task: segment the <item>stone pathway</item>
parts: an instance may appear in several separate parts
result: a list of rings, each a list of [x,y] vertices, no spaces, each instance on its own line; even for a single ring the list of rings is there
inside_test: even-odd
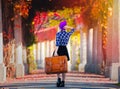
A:
[[[101,75],[89,74],[77,72],[70,72],[66,74],[67,78],[66,76],[66,86],[63,88],[61,89],[120,89],[119,86],[114,85],[118,82],[114,81],[112,81],[108,78],[105,78],[105,77]],[[56,78],[57,78],[56,74],[53,74],[49,75],[45,74],[41,69],[38,74],[26,75],[24,77],[15,79],[6,79],[8,80],[4,83],[0,84],[0,89],[55,89],[57,88],[55,84],[56,84]]]

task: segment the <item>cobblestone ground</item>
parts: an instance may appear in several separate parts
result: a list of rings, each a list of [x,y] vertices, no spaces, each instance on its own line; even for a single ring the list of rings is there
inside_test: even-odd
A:
[[[77,72],[70,72],[66,74],[67,78],[66,76],[66,84],[64,88],[61,89],[120,89],[119,86],[114,85],[118,82],[115,81],[111,81],[109,78],[105,78],[105,77],[101,75],[89,74]],[[56,84],[56,78],[57,78],[55,74],[53,74],[49,75],[45,74],[43,70],[39,70],[38,72],[39,72],[38,74],[26,75],[24,77],[15,79],[6,79],[8,80],[4,83],[0,84],[0,89],[48,89],[46,88],[51,89],[55,89],[57,88],[55,84]]]

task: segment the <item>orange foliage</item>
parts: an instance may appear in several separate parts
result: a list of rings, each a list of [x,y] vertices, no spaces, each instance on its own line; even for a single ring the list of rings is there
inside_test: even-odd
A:
[[[85,23],[87,25],[90,27],[93,26],[91,27],[95,26],[99,21],[102,25],[103,26],[107,25],[106,24],[107,18],[109,16],[109,12],[108,9],[111,8],[112,8],[112,1],[114,0],[98,0],[100,1],[96,0],[81,0],[82,12],[83,13],[81,13]]]

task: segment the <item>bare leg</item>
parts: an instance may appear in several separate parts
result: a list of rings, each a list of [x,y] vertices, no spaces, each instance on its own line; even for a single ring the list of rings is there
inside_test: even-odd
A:
[[[65,85],[65,73],[62,73],[62,80],[60,86],[60,87],[64,87]]]
[[[65,81],[65,73],[62,73],[62,81]]]
[[[57,74],[57,77],[60,78],[60,74]]]

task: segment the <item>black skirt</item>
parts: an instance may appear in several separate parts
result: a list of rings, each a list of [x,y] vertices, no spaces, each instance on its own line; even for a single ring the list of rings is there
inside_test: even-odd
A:
[[[67,48],[66,46],[59,46],[57,52],[58,55],[61,56],[67,56],[68,62],[70,60]],[[53,54],[54,56],[54,53]]]

